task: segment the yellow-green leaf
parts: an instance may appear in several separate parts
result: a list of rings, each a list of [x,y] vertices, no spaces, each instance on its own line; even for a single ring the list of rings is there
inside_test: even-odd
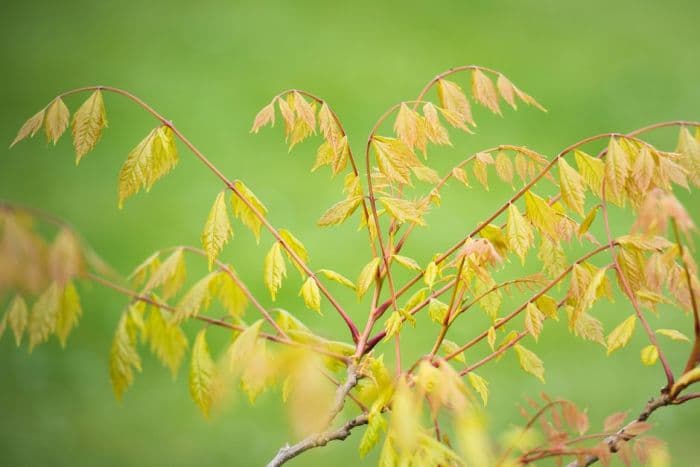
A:
[[[308,308],[321,314],[320,307],[321,301],[321,297],[318,285],[313,277],[309,276],[305,281],[300,291],[299,295],[301,295],[307,308]]]
[[[269,124],[274,127],[275,120],[275,116],[274,101],[273,101],[261,109],[255,117],[253,125],[251,129],[251,133],[257,133],[263,127]]]
[[[189,291],[182,298],[176,308],[176,311],[172,318],[173,323],[179,323],[188,318],[196,316],[203,310],[207,309],[219,283],[220,272],[211,272],[195,283]]]
[[[605,174],[607,198],[611,201],[619,205],[623,204],[625,185],[630,167],[629,156],[623,149],[616,138],[611,138],[608,147],[605,165]]]
[[[495,113],[499,115],[501,114],[498,101],[498,94],[494,85],[490,78],[484,74],[479,68],[473,70],[472,75],[472,95],[477,101]]]
[[[264,282],[270,293],[272,299],[274,302],[277,293],[282,284],[282,280],[287,276],[285,261],[281,251],[281,244],[275,241],[265,258],[264,263]]]
[[[391,256],[396,262],[408,269],[416,271],[420,271],[421,269],[420,265],[412,258],[400,255],[395,254]]]
[[[225,245],[233,234],[233,232],[228,215],[225,198],[226,192],[222,191],[217,196],[207,218],[201,237],[202,244],[207,255],[210,271],[214,262]]]
[[[55,145],[64,132],[68,125],[70,114],[68,109],[63,101],[61,97],[57,97],[49,105],[46,111],[45,120],[45,128],[47,140]]]
[[[153,130],[130,152],[119,173],[119,208],[123,207],[124,201],[142,188],[148,192],[155,182],[169,172],[178,163],[178,154],[172,129],[166,126],[162,126]]]
[[[369,417],[369,422],[364,434],[360,442],[359,449],[359,454],[361,459],[365,457],[377,444],[381,436],[381,432],[386,430],[386,426],[387,424],[382,414],[380,413],[371,413]]]
[[[110,359],[109,363],[110,377],[116,398],[120,401],[124,392],[133,382],[134,374],[134,370],[141,372],[141,360],[137,352],[135,345],[135,337],[128,330],[128,314],[124,313],[121,318],[117,327],[110,351]]]
[[[605,163],[601,160],[591,156],[582,151],[576,150],[575,153],[575,158],[579,172],[583,180],[595,195],[601,196],[602,182],[605,176]]]
[[[19,346],[22,340],[23,334],[27,326],[29,313],[26,303],[20,295],[16,295],[13,300],[4,318],[12,330],[15,338],[16,345]]]
[[[631,315],[614,329],[607,337],[606,341],[607,343],[607,355],[609,355],[616,350],[626,346],[633,334],[636,322],[636,316]]]
[[[258,320],[245,329],[236,339],[230,347],[229,352],[229,363],[232,370],[240,370],[248,360],[255,348],[255,344],[257,340],[263,322],[262,320]]]
[[[61,305],[61,291],[57,284],[54,282],[40,295],[32,307],[31,313],[29,317],[28,327],[29,345],[30,352],[37,345],[47,341],[50,335],[54,332],[58,315]]]
[[[279,229],[279,234],[286,244],[305,265],[309,260],[308,252],[302,242],[286,229]],[[296,261],[287,249],[283,249],[288,258],[290,263],[294,265],[302,276],[303,278],[306,274],[304,268]]]
[[[249,301],[248,297],[237,283],[235,282],[228,272],[221,272],[218,281],[219,286],[217,292],[218,299],[221,303],[228,311],[233,318],[242,318]],[[236,274],[231,269],[230,274]]]
[[[475,389],[482,399],[484,406],[486,406],[488,402],[489,391],[488,388],[488,382],[484,378],[473,372],[469,372],[467,376],[468,376],[468,380],[472,387]]]
[[[557,239],[557,227],[559,220],[556,211],[544,199],[529,191],[525,195],[526,215],[536,228],[553,239]]]
[[[318,225],[323,227],[340,224],[353,214],[353,213],[361,203],[362,197],[356,196],[341,201],[330,207],[322,216],[318,221]]]
[[[368,263],[364,266],[359,276],[357,283],[357,291],[358,297],[362,297],[367,291],[373,282],[375,278],[380,264],[381,258],[375,257]]]
[[[30,118],[23,124],[15,138],[9,147],[12,148],[16,144],[24,139],[28,137],[32,137],[40,130],[43,125],[45,117],[45,109],[42,109]]]
[[[560,185],[563,201],[572,209],[583,216],[584,210],[585,194],[583,180],[580,174],[575,170],[562,158],[558,161],[560,181]]]
[[[151,350],[159,360],[163,364],[170,369],[173,379],[176,376],[188,345],[188,341],[186,336],[179,326],[170,322],[164,318],[160,309],[156,307],[152,307],[146,324],[147,330],[147,334]]]
[[[234,215],[247,227],[252,231],[258,243],[260,239],[260,232],[262,224],[261,218],[265,217],[268,211],[264,205],[254,193],[240,180],[234,181],[234,194],[231,199]]]
[[[399,223],[409,222],[421,225],[425,225],[423,218],[424,210],[420,203],[399,198],[385,197],[380,197],[379,200],[389,214]]]
[[[433,298],[429,300],[428,312],[430,319],[434,322],[441,324],[443,323],[446,317],[448,310],[448,305],[441,301]]]
[[[168,299],[177,293],[184,283],[186,276],[186,268],[183,248],[178,248],[164,261],[160,265],[147,282],[145,287],[146,291],[150,291],[158,287],[163,286],[163,290],[162,294],[164,299]]]
[[[522,215],[515,204],[508,205],[508,212],[506,228],[506,237],[509,248],[513,250],[520,257],[523,264],[528,250],[531,247],[534,240],[534,236],[529,224]]]
[[[525,371],[533,375],[544,383],[544,367],[542,361],[537,355],[520,344],[516,344],[514,348],[518,358],[521,368]]]
[[[72,124],[72,130],[73,142],[76,153],[76,163],[79,163],[83,156],[93,149],[101,137],[102,131],[107,125],[106,113],[103,100],[102,94],[100,90],[95,90],[74,114]]]
[[[464,351],[459,352],[460,346],[454,342],[446,339],[441,343],[441,350],[445,356],[451,355],[457,351],[453,358],[457,361],[461,363],[466,364],[466,360],[465,356]]]
[[[331,280],[354,290],[356,287],[354,283],[350,280],[344,276],[334,271],[326,269],[318,270],[318,273],[323,275],[330,280]]]
[[[581,236],[585,234],[590,228],[592,224],[595,220],[599,206],[594,206],[589,212],[581,223],[578,230],[578,235]]]
[[[68,281],[63,289],[61,300],[60,308],[56,319],[55,332],[62,346],[65,347],[68,336],[73,328],[76,326],[82,314],[82,310],[78,293],[73,283]]]
[[[658,353],[658,348],[654,345],[648,345],[642,349],[640,355],[641,360],[643,364],[647,366],[651,366],[655,364],[658,359],[659,354]]]
[[[436,281],[439,270],[437,264],[432,260],[426,267],[423,277],[425,284],[430,288],[432,288]]]
[[[545,317],[544,315],[534,303],[531,302],[527,304],[525,312],[525,327],[528,332],[534,337],[535,341],[537,341],[542,330]]]
[[[466,127],[461,122],[465,121],[471,125],[475,125],[472,115],[470,104],[460,86],[453,82],[443,79],[437,80],[437,91],[441,106],[443,108],[451,114],[459,116],[460,120],[456,122],[447,119],[453,126],[463,127],[466,131]]]
[[[674,329],[657,329],[656,333],[666,336],[673,340],[690,342],[690,339],[684,334]]]
[[[202,329],[197,335],[194,342],[191,359],[191,363],[189,375],[189,389],[191,396],[201,410],[205,417],[209,416],[210,411],[214,397],[216,376],[216,367],[209,352],[206,337],[206,329]]]

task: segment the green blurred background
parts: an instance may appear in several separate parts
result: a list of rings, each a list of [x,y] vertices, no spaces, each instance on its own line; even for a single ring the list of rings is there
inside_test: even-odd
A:
[[[356,153],[361,153],[369,127],[390,104],[413,98],[428,79],[451,66],[473,63],[498,69],[550,109],[546,115],[527,107],[499,118],[477,109],[478,134],[455,138],[455,148],[432,159],[443,169],[471,152],[498,143],[524,144],[548,156],[580,138],[605,131],[626,131],[657,121],[700,118],[700,39],[698,32],[700,5],[697,1],[521,1],[283,2],[99,1],[4,2],[0,19],[0,105],[0,141],[10,142],[21,123],[61,91],[97,83],[121,87],[136,93],[169,118],[231,178],[243,178],[268,206],[272,223],[292,229],[310,250],[314,267],[330,267],[354,277],[369,258],[364,236],[349,225],[323,232],[313,225],[325,208],[340,197],[341,180],[329,181],[326,173],[308,174],[318,140],[304,143],[289,156],[278,127],[254,137],[248,133],[254,114],[276,93],[291,86],[306,89],[327,99],[343,120]],[[85,316],[64,351],[53,341],[28,355],[6,336],[0,343],[0,464],[7,466],[41,465],[110,466],[262,465],[292,436],[276,391],[261,397],[254,408],[240,400],[208,421],[203,419],[187,394],[185,368],[175,382],[146,351],[144,370],[121,403],[115,402],[108,378],[107,361],[112,332],[126,299],[95,285],[81,284]],[[216,179],[183,148],[180,166],[149,193],[136,195],[120,212],[116,206],[116,176],[125,155],[155,123],[146,114],[119,96],[105,96],[110,127],[99,145],[76,170],[69,138],[50,148],[39,138],[4,151],[0,162],[0,197],[43,208],[72,222],[101,255],[124,274],[158,247],[196,243],[212,199],[221,188]],[[563,322],[548,325],[536,349],[548,368],[546,386],[519,371],[512,355],[480,372],[491,381],[490,422],[494,432],[520,422],[516,405],[541,391],[570,398],[587,408],[597,430],[606,415],[622,409],[636,413],[662,384],[660,367],[641,367],[638,354],[645,341],[639,331],[628,347],[609,360],[601,347],[570,338]],[[510,187],[490,191],[451,189],[407,252],[424,264],[508,196]],[[654,415],[655,434],[669,441],[676,466],[698,466],[700,402]],[[260,279],[263,253],[272,241],[265,236],[259,248],[241,225],[236,223],[236,238],[224,252],[258,295],[268,300]],[[302,456],[293,465],[356,465],[358,435]],[[292,272],[279,302],[329,336],[341,337],[343,329],[330,309],[318,320],[294,299],[299,278]],[[422,319],[424,331],[408,331],[403,339],[409,356],[428,349],[437,328]],[[630,313],[630,306],[618,298],[615,304],[600,304],[593,312],[611,328]],[[670,307],[651,320],[654,327],[678,327],[689,332],[689,319]],[[448,337],[462,343],[477,331],[479,320],[466,320]],[[367,311],[351,295],[338,291],[354,317],[362,320]],[[676,368],[682,364],[687,345],[664,342]],[[650,140],[674,148],[676,131],[656,132]],[[700,209],[696,199],[680,194],[697,219]],[[629,216],[616,216],[618,232],[629,227]],[[66,102],[73,111],[82,100],[74,96]]]

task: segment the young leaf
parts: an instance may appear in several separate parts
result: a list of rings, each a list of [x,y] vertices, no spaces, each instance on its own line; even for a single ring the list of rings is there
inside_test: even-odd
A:
[[[560,185],[562,192],[562,199],[570,208],[581,215],[583,215],[584,211],[585,194],[582,176],[575,170],[562,158],[558,161],[560,181]]]
[[[623,149],[616,138],[611,138],[609,143],[605,165],[605,172],[606,188],[610,201],[622,206],[624,196],[625,185],[630,167],[629,158],[628,154]]]
[[[657,347],[654,345],[648,345],[641,350],[640,358],[643,364],[647,366],[651,366],[655,364],[659,356]]]
[[[434,322],[439,324],[443,323],[446,317],[448,310],[448,305],[441,301],[437,299],[430,299],[429,303],[428,312],[430,319]]]
[[[78,238],[69,228],[62,228],[56,236],[48,251],[48,267],[50,276],[58,285],[63,286],[70,280],[83,272],[84,266],[83,249]]]
[[[70,114],[68,109],[63,101],[60,97],[56,97],[47,108],[45,119],[45,128],[47,140],[55,145],[68,126]]]
[[[679,331],[672,329],[657,329],[656,333],[666,336],[673,340],[690,342],[690,339],[685,335]]]
[[[15,138],[9,147],[11,148],[19,142],[23,140],[28,137],[32,137],[40,130],[43,125],[45,117],[45,109],[42,109],[30,118],[23,124]]]
[[[430,288],[432,288],[436,281],[439,270],[437,264],[432,260],[426,267],[423,277],[425,284]]]
[[[56,319],[55,332],[61,344],[65,349],[67,338],[71,331],[77,324],[82,314],[82,310],[78,293],[73,283],[68,281],[63,289],[60,306]]]
[[[636,316],[631,315],[613,330],[607,337],[607,356],[614,352],[614,351],[623,347],[627,344],[632,336],[636,322]]]
[[[355,290],[356,286],[353,282],[344,276],[334,271],[326,269],[323,269],[316,271],[320,274],[324,275],[328,279],[343,285],[351,289]]]
[[[176,312],[173,316],[172,323],[180,323],[184,320],[198,315],[202,309],[206,309],[209,305],[218,285],[220,274],[219,272],[211,272],[195,283],[189,291],[182,298],[176,308]]]
[[[503,151],[499,151],[495,158],[495,169],[498,176],[502,180],[507,183],[513,184],[512,183],[514,176],[514,171],[513,164],[509,156]]]
[[[279,229],[280,236],[288,246],[301,260],[305,265],[309,260],[309,255],[303,243],[290,232],[285,229]],[[285,248],[284,251],[288,258],[290,263],[294,265],[302,276],[303,277],[307,274],[302,267]]]
[[[496,81],[496,85],[500,95],[513,109],[518,109],[515,101],[515,88],[511,81],[503,75],[499,73]]]
[[[296,113],[305,124],[315,133],[316,121],[315,115],[315,111],[312,105],[298,92],[294,90],[294,97],[293,102]]]
[[[509,248],[513,250],[520,258],[523,264],[528,250],[531,247],[534,240],[534,236],[529,224],[522,215],[515,204],[508,205],[508,214],[506,228],[506,237]]]
[[[250,131],[252,133],[258,133],[261,128],[269,124],[274,127],[275,120],[275,116],[274,101],[273,101],[261,109],[256,116],[252,127]]]
[[[12,330],[15,338],[16,345],[20,346],[24,332],[27,326],[28,320],[28,309],[25,301],[20,295],[16,295],[11,303],[9,308],[5,315],[6,322],[7,322]]]
[[[160,266],[160,252],[158,251],[147,258],[133,270],[133,272],[129,275],[128,280],[135,286],[139,286],[145,281],[148,276],[153,274]]]
[[[119,173],[119,207],[122,208],[125,200],[143,188],[148,192],[154,183],[168,173],[178,163],[178,154],[172,129],[166,126],[162,126],[153,130],[130,152]]]
[[[353,213],[361,203],[362,199],[361,197],[352,197],[339,202],[330,207],[322,216],[318,221],[318,225],[323,227],[340,224],[353,214]]]
[[[542,362],[536,354],[517,343],[514,348],[518,357],[519,362],[522,369],[538,378],[538,379],[544,383],[544,367]]]
[[[420,271],[421,269],[420,265],[413,259],[409,257],[394,254],[392,257],[396,262],[410,270],[416,271]]]
[[[260,217],[264,218],[267,213],[267,209],[254,193],[240,180],[235,180],[234,185],[235,190],[234,194],[231,198],[231,201],[235,217],[237,218],[252,231],[259,244],[260,236],[260,232],[262,224]]]
[[[221,272],[219,276],[218,283],[217,298],[233,318],[242,318],[243,315],[248,304],[248,297],[235,281],[230,276],[228,272]],[[236,273],[231,270],[231,275]]]
[[[463,169],[459,167],[455,167],[452,171],[452,176],[459,181],[469,188],[470,186],[467,174]]]
[[[186,268],[184,256],[184,249],[178,248],[163,262],[153,274],[146,284],[145,290],[150,291],[158,287],[163,286],[163,290],[162,294],[164,299],[168,299],[177,293],[184,283],[186,276]]]
[[[490,78],[484,74],[479,68],[473,70],[472,75],[472,94],[475,99],[494,113],[500,115],[501,113],[498,101],[498,94],[494,85]]]
[[[205,417],[208,417],[214,397],[214,385],[216,378],[216,367],[210,355],[206,339],[206,329],[202,329],[197,335],[194,342],[191,359],[191,363],[189,375],[189,389],[191,396],[201,410]]]
[[[230,347],[229,352],[229,363],[232,370],[238,371],[245,365],[254,350],[263,321],[262,320],[258,320],[243,331],[236,339]]]
[[[554,239],[558,237],[557,232],[558,216],[555,210],[545,200],[531,192],[527,191],[525,195],[526,214],[531,223],[543,233]]]
[[[437,91],[441,106],[443,108],[453,115],[459,116],[459,120],[449,122],[454,126],[460,126],[467,131],[467,127],[461,122],[465,121],[469,124],[475,126],[468,100],[459,85],[450,81],[443,79],[437,80]]]
[[[282,283],[282,281],[287,275],[285,262],[281,250],[281,246],[279,242],[275,242],[272,246],[265,258],[264,263],[264,282],[269,291],[273,302],[276,298],[276,295]]]
[[[51,333],[55,331],[56,322],[61,305],[61,291],[57,284],[54,282],[42,293],[32,307],[31,313],[29,317],[28,327],[29,345],[30,352],[35,346],[48,340]]]
[[[460,347],[459,345],[452,341],[446,339],[442,341],[441,349],[444,355],[450,355],[458,351]],[[456,354],[453,358],[457,361],[461,363],[466,364],[466,359],[463,351]]]
[[[119,321],[110,352],[110,358],[109,365],[111,382],[117,399],[121,400],[124,392],[133,382],[134,374],[134,370],[141,372],[141,360],[135,348],[135,336],[130,333],[128,329],[128,314],[124,313]]]
[[[375,278],[380,264],[381,258],[375,257],[367,264],[363,268],[359,276],[357,283],[357,291],[358,297],[362,297],[367,291],[373,282]]]
[[[575,158],[580,175],[581,174],[583,181],[587,184],[591,191],[600,197],[601,195],[602,182],[605,176],[605,163],[601,160],[593,157],[581,151],[577,150],[575,152]]]
[[[405,103],[401,103],[394,126],[394,130],[396,134],[404,143],[409,149],[413,149],[416,145],[424,147],[426,138],[424,125],[418,113],[410,108]],[[422,139],[423,143],[419,144]]]
[[[423,109],[425,128],[427,138],[433,143],[439,145],[451,145],[448,133],[444,126],[440,122],[437,110],[432,103],[429,102],[423,105]]]
[[[101,91],[98,89],[91,94],[89,98],[85,101],[73,116],[72,129],[73,142],[76,153],[76,164],[79,163],[83,156],[93,149],[101,137],[102,131],[107,125],[106,112]]]
[[[305,281],[300,291],[299,295],[301,295],[307,308],[322,314],[320,310],[321,298],[320,292],[318,286],[317,282],[313,278],[309,276]]]
[[[489,393],[488,386],[488,382],[482,377],[473,372],[469,372],[467,376],[468,376],[468,380],[471,385],[477,392],[480,396],[483,402],[484,406],[486,406],[488,402],[488,397]]]
[[[360,442],[359,449],[359,454],[361,459],[365,457],[377,444],[381,436],[381,432],[386,430],[386,421],[381,413],[371,413],[369,417],[369,422],[364,434]]]
[[[581,223],[578,229],[578,235],[583,236],[590,228],[592,224],[595,220],[599,206],[594,206],[589,212]]]
[[[525,328],[534,338],[537,342],[542,329],[545,316],[534,303],[531,302],[527,304],[525,316]]]
[[[152,307],[146,327],[151,350],[159,360],[163,364],[170,369],[173,379],[176,376],[188,345],[187,338],[180,327],[167,321],[163,316],[160,308]]]
[[[202,244],[207,255],[209,267],[210,271],[213,264],[226,243],[233,234],[232,228],[228,216],[225,198],[226,192],[222,191],[217,196],[207,218],[201,237]]]
[[[412,167],[418,167],[423,166],[411,149],[399,139],[374,136],[372,142],[379,170],[389,181],[404,184],[411,184],[410,174]]]
[[[421,225],[426,225],[422,218],[424,210],[419,203],[399,198],[384,197],[380,197],[379,201],[389,214],[399,223],[409,222]]]

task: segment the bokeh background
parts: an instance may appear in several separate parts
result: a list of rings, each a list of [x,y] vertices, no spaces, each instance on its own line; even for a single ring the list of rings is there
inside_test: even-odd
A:
[[[169,117],[231,178],[242,178],[267,204],[273,224],[290,228],[309,247],[314,267],[329,267],[355,277],[369,257],[364,235],[351,225],[323,232],[313,225],[325,208],[340,197],[341,180],[330,181],[326,173],[309,174],[317,139],[288,154],[279,127],[254,136],[248,133],[254,114],[276,93],[291,86],[306,89],[327,99],[343,120],[355,151],[360,154],[370,126],[389,105],[414,97],[428,79],[451,66],[473,63],[498,69],[550,109],[546,115],[527,107],[499,118],[477,109],[478,134],[455,139],[455,149],[440,152],[432,161],[441,169],[474,151],[498,143],[524,144],[549,156],[575,140],[604,131],[624,131],[667,119],[700,119],[700,38],[697,33],[700,5],[697,1],[456,1],[347,2],[105,1],[4,1],[0,18],[0,141],[10,142],[21,123],[59,92],[84,85],[107,84],[131,90]],[[33,465],[116,466],[262,465],[292,436],[276,391],[261,397],[253,408],[242,400],[205,421],[187,395],[185,368],[175,381],[145,350],[145,369],[121,403],[114,400],[107,369],[109,346],[124,298],[94,285],[81,284],[85,316],[64,351],[53,341],[28,355],[6,336],[0,344],[0,464],[8,467]],[[180,166],[149,193],[136,195],[121,211],[116,208],[116,176],[127,153],[155,123],[124,98],[105,96],[110,126],[96,150],[76,170],[69,138],[50,148],[39,138],[0,153],[0,198],[43,208],[70,221],[108,262],[124,275],[158,247],[196,243],[207,212],[220,187],[215,178],[183,149]],[[548,325],[536,349],[548,368],[546,386],[520,371],[512,355],[480,372],[491,381],[490,424],[496,433],[519,421],[516,405],[542,391],[570,398],[587,409],[596,428],[609,413],[625,409],[635,414],[662,384],[660,367],[642,367],[638,352],[645,343],[639,331],[629,346],[608,359],[602,347],[570,338],[562,322]],[[510,193],[507,187],[489,191],[452,189],[407,253],[425,264],[432,254],[451,244]],[[657,412],[654,433],[668,441],[677,466],[700,466],[699,428],[700,403]],[[272,240],[266,236],[259,247],[238,223],[236,238],[223,252],[260,296],[268,300],[261,282],[262,257]],[[295,298],[298,277],[293,271],[279,303],[330,336],[341,338],[343,329],[329,308],[324,319],[315,318]],[[355,465],[358,435],[300,457],[293,465]],[[428,349],[437,329],[424,319],[424,331],[409,331],[404,339],[409,356]],[[593,310],[611,328],[630,313],[630,306],[621,299]],[[689,319],[676,309],[663,307],[659,318],[651,317],[653,326],[689,329]],[[475,334],[480,321],[465,321],[449,338],[459,342]],[[665,341],[673,364],[680,367],[687,345]],[[355,317],[362,320],[367,310],[349,294],[339,293]],[[674,148],[676,130],[655,133],[651,141]],[[697,219],[700,209],[696,197],[680,195]],[[615,215],[617,231],[628,229],[630,216]],[[73,96],[67,104],[76,109],[82,99]]]

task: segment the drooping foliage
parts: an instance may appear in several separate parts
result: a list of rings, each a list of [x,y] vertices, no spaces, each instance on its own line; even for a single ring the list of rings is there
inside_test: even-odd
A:
[[[63,346],[81,317],[80,282],[94,281],[128,297],[117,325],[109,353],[109,373],[116,397],[122,399],[142,368],[142,352],[149,350],[175,376],[189,356],[188,382],[191,396],[206,417],[238,386],[252,402],[262,393],[278,386],[301,442],[281,449],[269,465],[278,465],[312,447],[345,437],[355,428],[366,425],[359,441],[360,458],[377,448],[380,465],[523,465],[554,457],[584,466],[616,456],[629,465],[633,458],[650,465],[669,465],[664,443],[646,434],[653,427],[645,421],[656,410],[700,397],[689,388],[700,379],[700,335],[697,268],[691,251],[695,225],[674,192],[700,186],[700,123],[666,121],[625,134],[607,133],[586,138],[549,157],[523,146],[505,144],[476,151],[442,175],[430,166],[434,146],[452,146],[459,131],[471,135],[482,110],[501,116],[521,105],[544,108],[499,72],[474,65],[451,69],[432,79],[414,100],[399,102],[383,114],[370,133],[363,156],[355,157],[340,119],[324,99],[293,89],[276,95],[255,117],[251,132],[280,123],[290,150],[309,137],[320,140],[311,171],[328,167],[331,177],[342,177],[342,192],[319,217],[318,226],[327,229],[350,221],[366,232],[367,256],[360,270],[341,273],[313,264],[309,249],[293,232],[273,226],[274,215],[245,183],[229,179],[165,118],[130,94],[111,87],[96,86],[72,116],[64,100],[87,89],[72,91],[56,97],[22,126],[11,146],[44,130],[48,141],[57,144],[70,125],[77,163],[96,147],[108,125],[103,94],[114,93],[129,97],[154,115],[158,123],[127,155],[118,176],[118,205],[142,190],[148,191],[178,164],[178,140],[220,178],[201,233],[201,247],[183,246],[155,251],[122,281],[66,223],[40,211],[4,202],[0,205],[0,297],[6,305],[0,330],[31,350],[55,336]],[[503,433],[493,433],[486,424],[490,394],[499,391],[476,371],[509,355],[528,376],[545,383],[547,358],[536,353],[538,340],[553,326],[566,326],[572,337],[603,347],[609,356],[636,346],[641,365],[658,367],[663,388],[636,417],[620,412],[608,416],[600,433],[592,432],[586,412],[570,401],[543,394],[520,410],[526,420]],[[467,200],[472,190],[487,189],[497,182],[513,187],[514,192],[468,232],[456,232],[453,245],[435,245],[432,258],[413,258],[411,232],[430,223],[430,211],[439,207],[445,185],[459,186]],[[262,245],[263,277],[245,279],[263,283],[271,297],[255,297],[227,258],[226,247],[241,225]],[[402,332],[422,312],[428,315],[436,340],[416,362],[402,361]],[[330,319],[336,313],[348,327],[347,340],[334,342],[306,325],[306,309]],[[685,311],[689,325],[683,330],[651,326],[650,312],[661,316],[670,305]],[[677,147],[668,150],[655,147],[644,139],[648,133],[665,128],[680,129]],[[358,304],[340,302],[333,293],[340,287],[351,288],[366,307],[364,315],[347,311]],[[637,220],[624,232],[613,232],[609,220],[615,211],[630,210]],[[622,297],[613,316],[599,316],[599,301]],[[188,262],[200,260],[209,265],[205,276],[188,279]],[[224,348],[209,343],[212,326],[231,334]],[[283,287],[298,290],[298,301],[288,305],[276,302]],[[489,324],[479,330],[467,324],[474,313],[483,313]],[[685,368],[673,369],[666,354],[687,355]],[[455,325],[474,333],[470,341],[454,342]],[[337,429],[331,428],[337,416],[357,413]],[[53,225],[55,234],[46,238],[41,223]],[[538,272],[523,275],[521,265]],[[192,338],[189,327],[200,328]]]

